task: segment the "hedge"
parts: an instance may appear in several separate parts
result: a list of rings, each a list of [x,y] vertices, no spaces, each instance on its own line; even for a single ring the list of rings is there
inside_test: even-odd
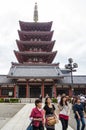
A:
[[[0,98],[0,103],[3,103],[4,101],[4,99],[2,98]]]
[[[0,98],[0,103],[19,103],[19,99],[17,98]]]
[[[19,101],[19,99],[17,98],[11,98],[10,101],[10,103],[18,103]]]

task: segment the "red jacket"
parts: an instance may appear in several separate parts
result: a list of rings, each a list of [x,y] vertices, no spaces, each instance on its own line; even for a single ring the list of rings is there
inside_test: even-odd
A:
[[[40,110],[36,107],[34,108],[33,108],[31,113],[30,118],[32,117],[33,118],[42,118],[42,124],[44,120],[43,118],[45,116],[43,114],[43,110],[39,111]],[[33,125],[37,127],[39,127],[40,123],[40,121],[33,121]]]

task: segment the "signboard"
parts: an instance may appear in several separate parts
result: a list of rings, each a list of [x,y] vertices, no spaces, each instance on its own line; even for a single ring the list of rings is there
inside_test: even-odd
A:
[[[12,96],[13,94],[13,92],[11,90],[9,93],[9,96]]]

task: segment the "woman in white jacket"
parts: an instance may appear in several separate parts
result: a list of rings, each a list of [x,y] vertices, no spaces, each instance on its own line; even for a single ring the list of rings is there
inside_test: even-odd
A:
[[[67,102],[66,96],[62,96],[61,99],[61,100],[58,106],[59,110],[59,118],[62,124],[62,130],[67,130],[68,126],[68,122],[69,118],[70,110],[69,104]]]

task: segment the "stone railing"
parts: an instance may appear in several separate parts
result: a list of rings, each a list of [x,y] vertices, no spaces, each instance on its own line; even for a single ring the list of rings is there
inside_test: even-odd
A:
[[[20,98],[20,102],[23,103],[34,103],[37,98]],[[43,102],[46,100],[43,98],[42,101]]]

